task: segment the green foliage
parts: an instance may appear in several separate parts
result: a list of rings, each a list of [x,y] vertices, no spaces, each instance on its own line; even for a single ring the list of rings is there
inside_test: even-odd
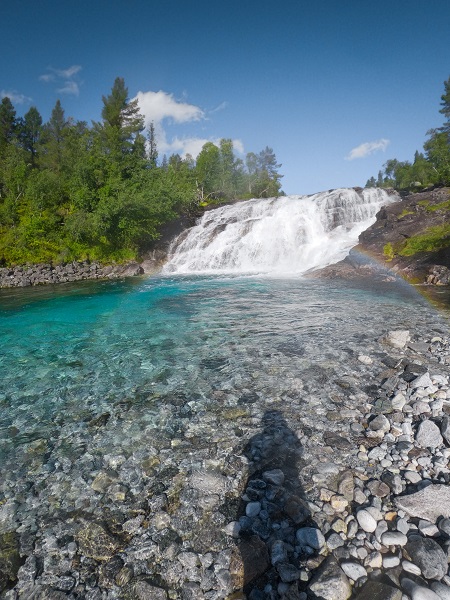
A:
[[[395,253],[392,245],[389,241],[384,247],[383,249],[383,253],[387,261],[392,261],[395,255]]]
[[[268,147],[255,157],[253,166],[247,160],[247,167],[235,156],[232,140],[223,138],[218,145],[207,142],[195,162],[188,154],[185,158],[175,154],[158,162],[155,126],[150,124],[146,138],[143,134],[144,124],[137,103],[128,99],[128,91],[122,78],[117,78],[109,95],[103,97],[102,121],[89,127],[85,122],[75,122],[66,116],[58,99],[47,123],[43,123],[37,108],[33,107],[22,118],[18,118],[9,99],[4,98],[0,105],[0,260],[7,264],[21,264],[29,262],[59,262],[89,259],[105,262],[135,259],[159,237],[162,225],[182,214],[195,214],[200,205],[243,197],[250,192],[254,195],[277,195],[280,191],[278,165],[273,151]]]
[[[379,173],[375,184],[375,178],[371,177],[366,183],[366,187],[392,187],[396,189],[413,190],[421,189],[430,185],[450,185],[450,78],[444,82],[445,92],[441,97],[441,112],[447,119],[441,128],[430,130],[427,134],[429,138],[424,145],[424,153],[415,152],[413,163],[391,159],[384,164],[384,171]]]

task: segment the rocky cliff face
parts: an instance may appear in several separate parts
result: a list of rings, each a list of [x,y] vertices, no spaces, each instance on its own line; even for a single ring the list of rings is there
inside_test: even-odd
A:
[[[326,277],[340,276],[354,278],[364,275],[371,275],[386,279],[397,274],[413,283],[426,283],[438,285],[450,285],[450,188],[439,188],[407,195],[398,202],[385,207],[378,213],[376,222],[368,229],[360,235],[359,244],[351,251],[349,256],[341,262],[321,270],[318,275]]]

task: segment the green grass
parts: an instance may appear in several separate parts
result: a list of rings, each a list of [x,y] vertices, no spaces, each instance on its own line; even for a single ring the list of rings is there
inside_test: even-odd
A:
[[[415,214],[414,211],[408,210],[409,209],[405,209],[398,215],[398,219],[402,219],[404,217],[408,215]]]
[[[383,249],[383,253],[387,262],[389,262],[392,261],[395,255],[394,249],[391,243],[389,241],[384,247]]]
[[[429,212],[435,212],[439,210],[448,211],[450,210],[450,200],[448,200],[441,203],[427,206],[426,209]]]
[[[442,225],[431,227],[426,230],[422,233],[411,237],[407,239],[397,253],[402,256],[412,256],[418,253],[425,252],[435,252],[447,247],[450,246],[450,223]]]

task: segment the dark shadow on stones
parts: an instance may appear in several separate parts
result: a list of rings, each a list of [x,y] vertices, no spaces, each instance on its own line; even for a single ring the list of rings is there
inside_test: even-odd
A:
[[[296,434],[289,427],[281,412],[277,410],[267,410],[262,419],[263,430],[251,438],[244,450],[249,462],[249,475],[237,517],[240,525],[239,538],[231,559],[230,569],[235,591],[241,589],[249,600],[258,600],[283,598],[295,600],[308,584],[301,580],[301,569],[309,561],[314,561],[319,550],[304,545],[302,551],[296,534],[298,530],[306,527],[318,529],[311,515],[299,476],[302,460],[302,446]],[[281,583],[282,595],[278,592]]]

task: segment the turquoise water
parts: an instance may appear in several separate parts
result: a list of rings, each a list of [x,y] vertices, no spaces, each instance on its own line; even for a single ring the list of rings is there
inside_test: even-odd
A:
[[[121,489],[126,489],[127,501],[147,496],[155,478],[167,482],[168,473],[182,473],[185,481],[196,470],[221,463],[242,452],[248,436],[257,432],[266,409],[280,409],[293,429],[306,426],[312,431],[332,407],[333,381],[344,374],[370,380],[371,370],[356,359],[360,352],[374,356],[381,351],[377,340],[387,329],[406,328],[427,334],[445,326],[439,314],[410,287],[363,288],[335,282],[254,278],[158,277],[123,281],[93,282],[0,292],[0,531],[43,531],[78,509],[101,517],[107,504],[126,512]],[[110,486],[107,497],[94,490],[98,473],[112,473],[121,482]]]
[[[0,450],[2,458],[12,458],[16,448],[38,439],[53,439],[85,430],[90,420],[103,413],[132,408],[126,434],[122,422],[110,444],[126,440],[129,445],[142,428],[160,428],[164,397],[181,394],[184,404],[200,401],[202,410],[207,410],[213,391],[219,389],[238,394],[244,389],[257,392],[260,396],[280,393],[280,384],[273,381],[270,369],[275,366],[289,379],[312,364],[331,361],[337,364],[347,356],[343,350],[380,335],[388,328],[402,327],[426,329],[439,322],[439,315],[411,289],[389,288],[377,291],[328,282],[247,278],[157,277],[116,282],[86,282],[59,287],[6,291],[0,292],[0,330],[2,345],[0,360]]]

